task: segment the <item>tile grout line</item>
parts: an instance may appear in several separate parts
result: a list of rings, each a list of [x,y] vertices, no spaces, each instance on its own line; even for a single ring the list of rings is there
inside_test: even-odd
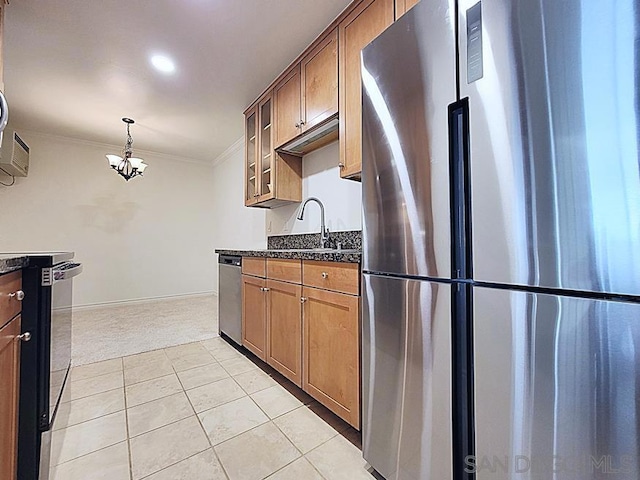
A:
[[[94,454],[123,443],[127,443],[127,439],[102,447],[98,449],[78,456],[60,463],[55,465],[51,465],[49,469],[50,471],[59,467],[70,463],[88,456]]]
[[[189,397],[184,389],[183,385],[183,390],[189,402],[199,424],[210,446],[210,448],[219,464],[226,478],[228,479],[230,478],[218,454],[215,449],[207,432],[203,425],[199,415],[195,410],[195,408]]]
[[[124,383],[124,360],[122,356],[121,358],[123,378],[123,389],[125,412],[125,416],[126,440],[128,457],[129,469],[129,479],[132,480],[133,478],[132,458],[130,440],[129,430],[128,413],[128,407],[126,391],[126,386]]]
[[[64,404],[74,402],[80,400],[86,399],[94,396],[106,393],[125,388],[123,383],[123,386],[118,387],[94,393],[93,394],[67,400],[63,402],[61,400],[60,404]]]
[[[116,356],[110,358],[106,358],[76,365],[72,363],[72,367],[81,367],[111,360],[114,360],[119,358],[123,359],[127,357],[137,356],[144,354],[181,346],[204,342],[209,341],[216,338],[222,338],[218,335],[214,335],[214,336],[207,338],[179,344],[158,347],[151,350],[146,350],[139,352]]]
[[[148,474],[137,480],[142,480],[158,473],[179,463],[187,459],[202,453],[207,450],[206,449],[195,453],[178,461],[166,466],[159,470],[157,470]],[[134,439],[147,434],[182,421],[189,419],[191,417],[186,417],[181,419],[180,419],[155,428],[137,435],[128,440]],[[133,473],[131,468],[131,477],[133,480]],[[205,436],[208,438],[205,431]],[[184,391],[178,393],[185,393]],[[195,416],[197,417],[197,413]]]
[[[102,414],[71,425],[65,427],[52,430],[54,432],[65,430],[69,428],[75,427],[91,421],[106,417],[107,416],[115,414],[126,410],[126,406],[121,409],[111,412]],[[104,392],[98,394],[82,398],[77,400],[83,400],[88,399],[94,396],[101,395],[104,393],[108,393],[113,392],[120,389],[115,389]],[[127,397],[126,396],[123,390],[123,396]],[[71,403],[70,401],[65,403]]]

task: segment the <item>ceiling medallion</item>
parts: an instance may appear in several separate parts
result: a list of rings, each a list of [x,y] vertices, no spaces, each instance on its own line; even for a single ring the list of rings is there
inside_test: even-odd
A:
[[[121,119],[127,126],[127,140],[121,156],[109,154],[106,156],[109,161],[110,166],[127,181],[139,175],[142,176],[147,166],[141,158],[132,157],[132,148],[133,140],[130,133],[130,125],[134,123],[134,120],[125,117]]]

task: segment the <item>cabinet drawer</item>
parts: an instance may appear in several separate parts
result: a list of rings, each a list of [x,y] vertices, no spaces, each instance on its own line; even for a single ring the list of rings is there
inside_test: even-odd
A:
[[[22,289],[22,271],[16,271],[11,273],[0,276],[0,327],[4,326],[5,324],[21,311],[21,302],[16,295],[11,296]]]
[[[302,283],[302,269],[301,260],[278,259],[274,258],[267,258],[267,278],[277,280],[293,283],[300,284]]]
[[[246,257],[242,257],[242,273],[246,275],[250,275],[264,278],[266,275],[266,258]]]
[[[304,285],[355,295],[359,295],[359,264],[349,263],[323,262],[303,260],[303,281]]]

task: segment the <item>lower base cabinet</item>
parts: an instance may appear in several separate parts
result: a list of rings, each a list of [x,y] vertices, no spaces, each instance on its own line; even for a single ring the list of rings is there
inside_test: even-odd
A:
[[[243,346],[253,353],[355,428],[360,429],[360,320],[359,269],[357,265],[307,261],[275,260],[263,264],[255,260],[243,264],[243,305],[242,310]],[[306,285],[307,281],[314,286]]]
[[[262,360],[266,362],[266,349],[267,345],[266,330],[266,280],[248,275],[242,275],[242,332],[243,346],[253,353]]]
[[[359,297],[313,288],[303,287],[304,325],[303,342],[304,346],[303,389],[321,403],[356,428],[360,428],[360,370],[359,347],[360,330],[359,325]]]
[[[302,289],[300,285],[285,283],[279,281],[267,280],[268,295],[267,334],[268,338],[267,363],[299,387],[302,387],[302,310],[301,305]]]
[[[19,383],[19,366],[20,342],[18,338],[21,331],[21,319],[19,315],[0,329],[0,465],[0,479],[16,479],[17,443],[17,430]]]

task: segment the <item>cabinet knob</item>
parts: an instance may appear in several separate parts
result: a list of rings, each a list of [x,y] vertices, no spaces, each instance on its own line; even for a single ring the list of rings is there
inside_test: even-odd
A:
[[[301,127],[305,125],[305,123],[302,119],[299,124],[300,126]]]
[[[271,289],[265,287],[261,287],[261,291],[263,292],[267,292]]]
[[[24,332],[26,333],[17,336],[18,339],[24,342],[29,342],[31,339],[31,333],[29,332]]]
[[[300,123],[296,123],[295,126],[295,128],[300,128],[301,126],[301,124]]]
[[[18,290],[18,291],[9,294],[9,297],[14,298],[15,298],[19,301],[21,301],[24,299],[25,295],[25,294],[22,290]]]
[[[343,164],[342,162],[338,164],[339,168],[341,169],[345,168],[344,162]]]
[[[324,279],[328,278],[329,274],[326,272],[322,272],[322,274],[321,274],[323,279]]]
[[[301,303],[305,303],[308,299],[307,297],[301,297],[300,299]]]

